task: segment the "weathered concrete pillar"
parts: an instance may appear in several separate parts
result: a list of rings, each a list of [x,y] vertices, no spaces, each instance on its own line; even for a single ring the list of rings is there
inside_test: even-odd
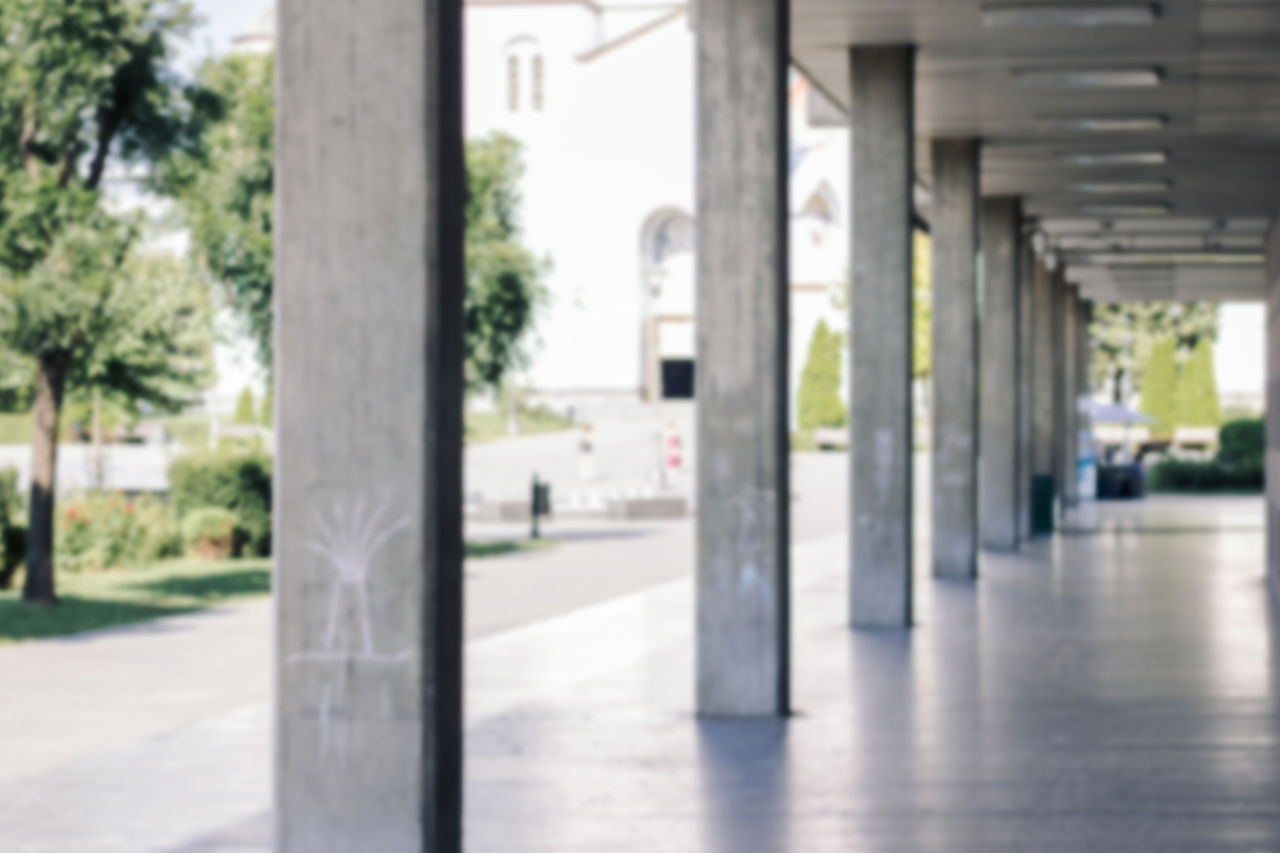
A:
[[[982,205],[983,300],[981,322],[981,403],[980,512],[983,547],[1000,550],[1016,549],[1020,530],[1019,496],[1022,478],[1020,474],[1019,337],[1020,302],[1019,279],[1019,210],[1016,198],[987,198]]]
[[[1280,213],[1271,224],[1267,239],[1266,264],[1267,301],[1266,324],[1266,443],[1265,472],[1267,535],[1267,577],[1273,597],[1280,601]]]
[[[903,626],[911,622],[912,518],[912,246],[914,49],[907,46],[854,47],[850,52],[852,85],[851,110],[852,239],[851,338],[851,623],[858,626]]]
[[[1053,476],[1057,467],[1054,442],[1055,406],[1056,394],[1054,384],[1054,285],[1052,273],[1043,260],[1038,260],[1034,267],[1033,287],[1034,293],[1034,328],[1032,361],[1033,383],[1033,476]]]
[[[698,445],[697,700],[699,713],[718,716],[783,715],[789,711],[789,519],[787,178],[788,154],[786,87],[789,68],[787,0],[703,0],[697,5],[698,59]]]
[[[979,207],[979,143],[972,139],[939,139],[932,142],[933,188],[932,225],[932,441],[931,454],[933,473],[931,487],[933,573],[937,576],[966,578],[976,576],[978,543],[978,359],[977,266]]]
[[[461,0],[345,3],[282,0],[279,6],[275,383],[279,437],[275,489],[276,724],[275,761],[275,850],[280,851],[426,850],[454,853],[461,848],[462,552],[463,245],[464,185],[461,95]]]
[[[1062,413],[1060,450],[1061,454],[1062,485],[1061,494],[1064,508],[1072,508],[1078,504],[1078,477],[1077,464],[1078,442],[1078,401],[1079,397],[1077,352],[1078,342],[1078,288],[1068,284],[1063,291],[1063,310],[1059,321],[1062,339]]]
[[[1024,227],[1020,227],[1019,234],[1018,298],[1019,304],[1017,373],[1019,390],[1018,395],[1019,418],[1018,437],[1019,452],[1018,471],[1019,482],[1018,491],[1019,537],[1022,541],[1030,538],[1032,525],[1031,508],[1031,485],[1034,468],[1034,374],[1035,352],[1034,323],[1034,300],[1035,261],[1032,243]]]
[[[1052,307],[1050,329],[1052,344],[1052,421],[1051,468],[1055,483],[1055,492],[1059,509],[1065,508],[1066,494],[1065,472],[1063,462],[1065,456],[1064,447],[1066,432],[1066,403],[1067,389],[1065,317],[1067,284],[1065,278],[1065,271],[1059,261],[1052,269],[1050,298]]]

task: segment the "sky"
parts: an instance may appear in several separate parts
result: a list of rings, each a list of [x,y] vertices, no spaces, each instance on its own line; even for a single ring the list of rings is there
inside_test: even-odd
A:
[[[272,8],[274,0],[195,0],[194,5],[202,23],[187,45],[181,63],[185,68],[190,69],[207,56],[225,53],[234,38],[244,32],[259,14]]]

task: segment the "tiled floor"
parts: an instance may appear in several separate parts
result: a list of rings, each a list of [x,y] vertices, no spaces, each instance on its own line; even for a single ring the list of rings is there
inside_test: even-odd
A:
[[[564,679],[544,695],[480,712],[469,730],[468,850],[513,853],[588,851],[824,852],[829,851],[1207,851],[1280,849],[1280,715],[1274,622],[1262,578],[1261,502],[1254,500],[1156,501],[1106,508],[1071,525],[1077,531],[1010,556],[986,557],[978,584],[920,582],[919,625],[909,631],[851,632],[844,627],[843,542],[807,548],[799,556],[795,655],[797,715],[785,723],[698,722],[690,717],[689,598],[687,586],[616,603],[583,640],[599,650],[599,666],[568,675],[583,664],[568,649],[542,645],[538,629],[474,674],[516,693],[546,678],[528,667],[535,660]]]

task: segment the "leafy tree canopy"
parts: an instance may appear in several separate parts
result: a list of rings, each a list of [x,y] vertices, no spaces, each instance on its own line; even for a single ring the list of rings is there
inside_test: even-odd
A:
[[[1096,305],[1091,334],[1095,344],[1093,369],[1099,386],[1110,385],[1114,401],[1124,403],[1127,393],[1143,392],[1145,366],[1150,360],[1153,347],[1158,340],[1167,337],[1172,339],[1176,360],[1188,357],[1202,339],[1213,341],[1217,336],[1218,316],[1217,305],[1210,303],[1147,302],[1143,303],[1103,303]]]
[[[466,242],[467,281],[464,327],[466,331],[466,383],[469,391],[497,390],[510,372],[528,364],[528,331],[546,292],[541,279],[546,265],[535,258],[519,241],[520,180],[524,171],[519,141],[500,133],[466,143],[467,173]]]
[[[194,253],[226,291],[228,302],[243,320],[257,347],[262,365],[270,366],[272,357],[273,226],[274,171],[273,160],[274,130],[273,56],[269,55],[236,55],[206,61],[197,72],[197,85],[188,90],[188,129],[194,143],[177,149],[157,167],[153,183],[162,192],[175,198],[190,232]]]
[[[932,362],[932,313],[931,244],[929,236],[920,231],[914,231],[913,238],[913,353],[912,376],[916,381],[931,378]]]
[[[230,303],[246,322],[264,365],[271,365],[273,265],[273,134],[274,130],[273,59],[269,56],[231,56],[207,62],[198,73],[198,85],[188,92],[189,126],[197,144],[178,148],[157,171],[156,186],[176,198],[192,234],[195,251],[214,277],[225,285]],[[544,295],[541,279],[545,267],[519,243],[520,182],[524,169],[519,141],[507,135],[497,134],[467,143],[468,196],[466,206],[466,377],[468,390],[498,389],[505,377],[527,363],[528,332]]]
[[[99,195],[109,164],[149,163],[183,143],[188,124],[182,84],[167,66],[170,39],[187,32],[192,22],[191,7],[181,0],[5,0],[0,6],[0,342],[35,363],[37,382],[26,600],[55,601],[52,571],[52,522],[55,448],[60,414],[66,388],[92,386],[133,399],[174,406],[188,380],[202,373],[201,358],[208,351],[198,342],[190,289],[172,286],[183,272],[154,265],[138,256],[139,221],[111,213]]]

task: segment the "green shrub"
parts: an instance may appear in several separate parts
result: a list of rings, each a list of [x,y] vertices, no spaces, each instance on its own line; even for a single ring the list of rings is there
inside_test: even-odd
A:
[[[183,540],[189,542],[198,538],[219,539],[230,539],[239,523],[239,517],[233,512],[217,507],[202,507],[191,511],[183,517],[182,526]]]
[[[95,493],[68,500],[55,520],[55,557],[59,571],[96,571],[145,563],[181,554],[180,533],[167,507],[160,501],[147,497],[130,500],[120,494]]]
[[[220,507],[201,507],[184,514],[182,522],[182,536],[188,552],[201,557],[213,559],[225,559],[237,551],[237,532],[239,528],[239,518],[234,512]]]
[[[839,335],[829,330],[825,320],[820,320],[815,327],[809,347],[807,359],[800,378],[797,394],[797,417],[799,429],[807,431],[825,427],[844,427],[847,423],[847,413],[839,396],[841,339]]]
[[[0,469],[0,550],[0,589],[8,589],[12,583],[13,577],[25,558],[26,540],[26,528],[23,524],[23,503],[18,486],[18,471],[13,468]]]
[[[1219,433],[1218,461],[1230,465],[1256,462],[1261,463],[1265,456],[1266,428],[1264,419],[1251,418],[1231,421],[1221,427]]]
[[[1246,493],[1262,492],[1264,485],[1264,466],[1261,458],[1238,464],[1226,464],[1220,461],[1197,461],[1170,459],[1155,463],[1147,472],[1149,492],[1162,492],[1221,493],[1225,492]]]
[[[260,454],[203,453],[180,457],[171,464],[169,474],[172,507],[177,517],[183,518],[193,510],[204,507],[217,507],[232,511],[239,518],[238,548],[242,545],[253,555],[268,556],[271,551],[271,502],[272,483],[270,457]]]

